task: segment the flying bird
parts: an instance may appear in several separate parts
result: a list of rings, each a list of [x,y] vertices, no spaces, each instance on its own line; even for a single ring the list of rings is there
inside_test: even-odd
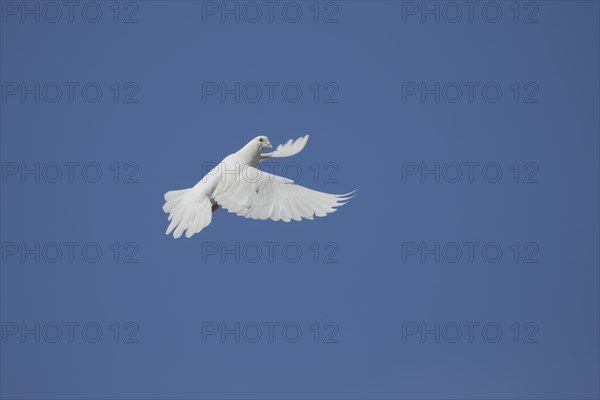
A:
[[[295,184],[292,180],[268,173],[258,168],[259,162],[273,158],[290,157],[300,152],[307,143],[308,135],[294,140],[290,139],[287,143],[279,145],[273,152],[262,154],[263,150],[273,147],[266,136],[257,136],[236,152],[226,157],[192,188],[169,191],[164,194],[165,203],[163,207],[164,212],[169,214],[169,225],[165,233],[179,239],[184,233],[187,238],[201,231],[211,223],[213,213],[219,206],[239,216],[260,220],[286,221],[307,219],[312,220],[314,216],[321,217],[333,212],[351,198],[353,192],[343,195],[335,195],[317,191]]]

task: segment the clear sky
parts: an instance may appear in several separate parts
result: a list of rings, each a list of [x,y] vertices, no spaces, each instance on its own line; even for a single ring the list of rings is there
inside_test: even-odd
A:
[[[0,5],[1,157],[1,305],[0,392],[3,398],[485,398],[599,398],[599,5],[593,1],[481,2],[471,7],[459,3],[367,1],[264,3],[165,1],[54,3],[1,1]],[[194,186],[209,166],[262,133],[275,144],[310,133],[304,152],[269,167],[307,186],[334,194],[358,189],[358,196],[328,217],[297,223],[251,221],[218,209],[209,228],[190,239],[166,237],[167,217],[161,210],[163,192]]]

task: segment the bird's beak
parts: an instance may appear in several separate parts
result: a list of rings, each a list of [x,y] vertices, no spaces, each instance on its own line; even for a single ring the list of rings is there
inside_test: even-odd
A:
[[[272,146],[270,142],[267,142],[266,147],[268,148],[272,148]]]

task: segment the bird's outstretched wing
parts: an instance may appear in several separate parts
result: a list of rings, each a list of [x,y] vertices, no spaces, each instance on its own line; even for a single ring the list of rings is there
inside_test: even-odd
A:
[[[314,216],[321,217],[333,212],[350,198],[352,193],[344,195],[337,195],[320,192],[306,188],[296,184],[292,180],[268,173],[251,166],[247,166],[242,169],[240,176],[229,175],[219,183],[213,193],[213,197],[218,204],[232,213],[248,218],[263,220],[270,219],[276,221],[281,220],[287,222],[294,220],[299,221],[303,218],[312,220]]]
[[[276,158],[289,157],[299,153],[301,151],[302,151],[308,141],[309,135],[305,135],[304,137],[297,138],[296,140],[290,139],[287,143],[278,145],[274,151],[270,153],[261,154],[260,160],[263,161],[270,158]]]

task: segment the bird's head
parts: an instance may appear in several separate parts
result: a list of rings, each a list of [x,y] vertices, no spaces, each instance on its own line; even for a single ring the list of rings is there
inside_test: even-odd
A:
[[[266,148],[272,148],[272,146],[269,140],[266,136],[258,136],[252,140],[252,144],[253,143],[261,150],[265,149]]]

